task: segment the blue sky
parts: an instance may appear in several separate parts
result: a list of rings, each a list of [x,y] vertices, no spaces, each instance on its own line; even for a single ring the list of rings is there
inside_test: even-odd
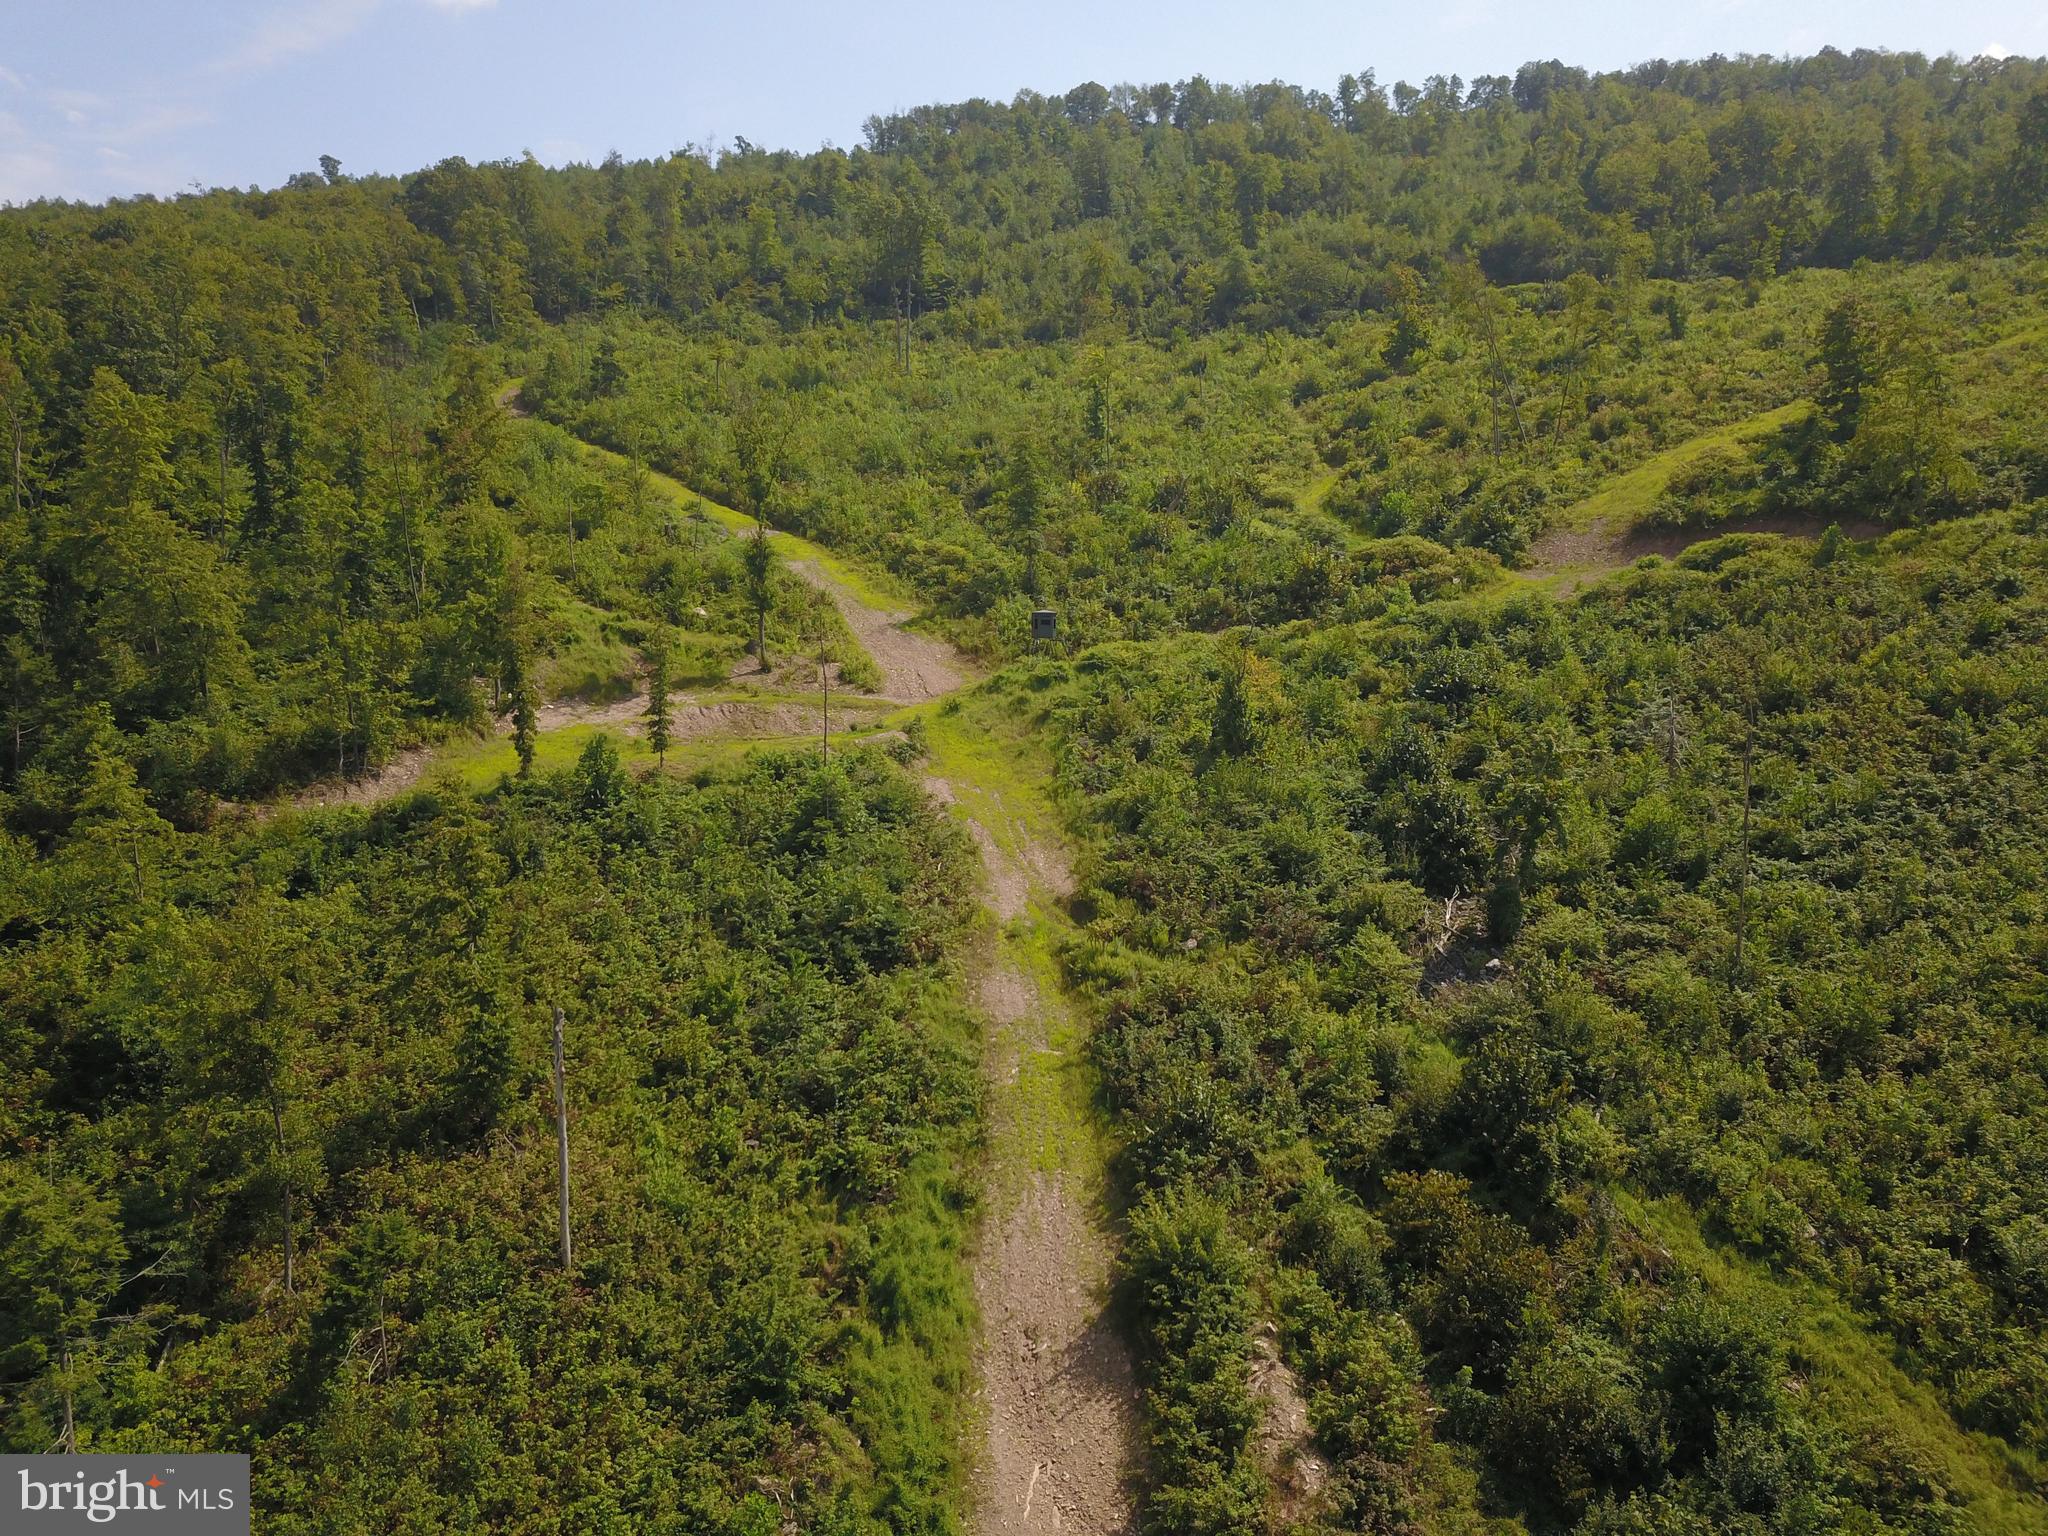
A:
[[[1647,0],[1544,5],[1513,0],[1438,0],[1429,4],[1328,0],[1153,3],[1052,0],[997,5],[915,0],[879,9],[804,1],[673,4],[634,0],[9,0],[0,23],[0,202],[173,192],[193,185],[271,185],[333,153],[350,172],[411,170],[456,153],[477,161],[532,152],[550,164],[749,140],[778,148],[857,143],[867,114],[977,95],[1007,100],[1021,87],[1056,93],[1084,80],[1284,80],[1329,89],[1341,73],[1372,68],[1384,84],[1436,74],[1508,73],[1524,60],[1554,56],[1595,69],[1717,52],[1807,53],[1822,45],[1909,48],[1927,52],[2048,54],[2048,5],[2032,0],[1697,0],[1682,6]]]

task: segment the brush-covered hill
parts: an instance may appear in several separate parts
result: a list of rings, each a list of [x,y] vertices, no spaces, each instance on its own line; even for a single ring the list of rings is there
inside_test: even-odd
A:
[[[1058,926],[1006,937],[1085,1027],[1118,1222],[1119,1323],[1145,1383],[1138,1505],[1147,1532],[1924,1532],[2048,1527],[2048,1192],[2042,1188],[2044,497],[2048,497],[2048,64],[1832,52],[1407,84],[1085,86],[875,118],[861,147],[545,168],[529,159],[357,179],[337,165],[272,190],[0,209],[0,1318],[0,1441],[8,1450],[248,1447],[267,1529],[878,1533],[973,1529],[973,1239],[995,1079],[976,1076],[970,851],[921,794],[915,760],[939,736],[977,804],[1067,823],[1080,889]],[[716,702],[765,641],[774,689],[878,686],[856,627],[902,609],[996,675],[905,717],[886,751],[743,754],[719,733],[655,745],[651,701],[686,688]],[[557,1258],[546,1025],[567,1011],[578,1251]],[[1026,655],[1035,606],[1059,611],[1060,642]],[[373,806],[293,809],[316,780]]]

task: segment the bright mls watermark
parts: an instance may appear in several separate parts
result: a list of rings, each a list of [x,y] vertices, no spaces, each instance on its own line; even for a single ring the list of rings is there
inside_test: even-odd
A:
[[[146,1456],[96,1455],[0,1456],[0,1531],[7,1536],[38,1536],[112,1529],[151,1533],[155,1536],[250,1536],[250,1457],[231,1454]]]

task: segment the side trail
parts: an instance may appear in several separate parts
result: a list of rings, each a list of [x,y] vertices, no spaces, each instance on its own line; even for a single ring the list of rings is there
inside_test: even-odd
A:
[[[1065,919],[1058,904],[1072,891],[1066,861],[1058,846],[973,771],[972,754],[950,750],[941,735],[926,788],[962,820],[979,848],[986,877],[982,898],[993,930],[976,964],[975,997],[988,1026],[984,1059],[991,1086],[986,1208],[974,1275],[981,1327],[976,1351],[984,1445],[976,1472],[975,1529],[987,1536],[1059,1531],[1104,1536],[1130,1529],[1137,1389],[1129,1353],[1106,1313],[1116,1251],[1103,1208],[1104,1172],[1080,1077],[1081,1030],[1059,991],[1049,945]]]
[[[973,1261],[979,1313],[973,1529],[980,1536],[1051,1532],[1117,1536],[1132,1529],[1138,1390],[1129,1351],[1107,1315],[1116,1246],[1106,1212],[1106,1167],[1083,1081],[1082,1030],[1061,992],[1052,946],[1069,921],[1062,906],[1072,889],[1067,859],[1050,815],[1009,756],[967,725],[963,714],[931,717],[933,751],[925,787],[971,834],[981,855],[985,931],[973,970],[975,1002],[984,1019],[990,1112],[983,1221]],[[868,602],[821,559],[793,557],[789,568],[831,599],[882,675],[874,699],[904,706],[934,702],[965,688],[972,670],[952,646],[906,628],[907,615]],[[430,752],[402,757],[377,778],[318,789],[320,803],[363,803],[403,793],[431,770]],[[549,705],[542,710],[542,731],[585,722],[632,727],[645,712],[645,694],[608,706]],[[690,710],[686,735],[759,734],[758,708],[718,717]],[[499,402],[519,415],[516,385]]]
[[[1104,1212],[1106,1175],[1081,1080],[1081,1035],[1048,957],[1071,887],[1067,860],[1048,815],[1038,814],[1028,786],[957,717],[930,719],[934,749],[925,786],[970,832],[981,855],[988,934],[975,967],[975,999],[984,1019],[990,1113],[983,1221],[973,1267],[981,1330],[976,1345],[979,1445],[972,1527],[981,1536],[1050,1532],[1113,1536],[1131,1529],[1137,1390],[1129,1352],[1106,1314],[1116,1248]],[[967,686],[972,669],[951,646],[905,627],[910,616],[867,601],[821,559],[791,558],[792,571],[829,596],[882,675],[877,696],[902,705],[934,702]]]

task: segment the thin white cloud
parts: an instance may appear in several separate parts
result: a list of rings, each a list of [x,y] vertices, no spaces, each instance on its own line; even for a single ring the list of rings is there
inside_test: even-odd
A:
[[[82,126],[107,106],[107,99],[95,92],[58,88],[52,88],[41,93],[45,102],[59,113],[67,123],[75,127]]]
[[[381,8],[385,0],[302,0],[297,4],[269,14],[245,41],[214,66],[223,73],[268,69],[299,56],[323,50],[352,36]],[[426,4],[445,13],[468,13],[492,8],[498,0],[422,0]]]
[[[2012,50],[2001,43],[1993,42],[1985,46],[1978,51],[1980,57],[1996,60],[2003,60],[2012,57]]]
[[[27,89],[27,83],[24,77],[12,69],[4,65],[0,65],[0,83],[17,90]]]
[[[381,0],[308,0],[304,3],[270,14],[242,44],[218,61],[215,68],[227,72],[267,69],[300,55],[316,52],[341,41],[356,32],[378,8]]]
[[[58,89],[25,92],[22,112],[0,109],[0,203],[24,203],[43,197],[98,199],[147,189],[168,190],[186,179],[176,162],[178,135],[213,118],[210,110],[197,106]]]
[[[1467,3],[1452,5],[1438,14],[1437,25],[1441,31],[1454,34],[1470,32],[1487,25],[1495,19],[1495,7],[1480,0],[1467,0]]]
[[[133,144],[162,138],[213,121],[215,116],[209,109],[173,104],[154,108],[124,119],[106,124],[93,136],[98,142],[118,145]]]

